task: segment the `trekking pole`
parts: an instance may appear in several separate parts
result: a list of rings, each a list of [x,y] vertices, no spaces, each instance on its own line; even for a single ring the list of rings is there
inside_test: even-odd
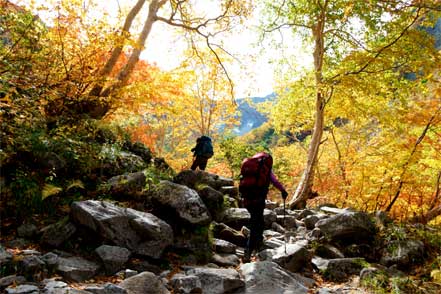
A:
[[[286,245],[286,235],[285,220],[285,205],[286,199],[283,199],[283,226],[285,230],[284,233],[284,244],[285,254],[287,254]]]

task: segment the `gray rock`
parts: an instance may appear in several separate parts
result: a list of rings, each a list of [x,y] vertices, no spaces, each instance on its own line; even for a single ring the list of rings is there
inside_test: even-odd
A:
[[[341,251],[337,248],[329,244],[321,244],[316,248],[315,252],[319,257],[330,259],[343,258],[345,257]]]
[[[365,282],[369,283],[375,280],[375,284],[383,288],[386,288],[388,284],[389,280],[389,276],[386,269],[382,269],[375,267],[366,267],[368,268],[363,268],[360,273],[360,283],[362,286]]]
[[[122,281],[118,286],[126,290],[127,290],[127,294],[168,294],[170,293],[165,286],[161,278],[150,272],[144,272],[137,275],[131,277]]]
[[[19,285],[15,287],[12,287],[12,286],[5,289],[6,293],[9,294],[39,294],[40,292],[38,287],[34,285],[22,284],[24,285]]]
[[[315,224],[319,221],[319,217],[316,215],[308,215],[307,217],[303,218],[303,221],[305,225],[308,230],[313,230],[315,226]]]
[[[73,257],[65,258],[59,257],[56,269],[58,273],[68,280],[79,282],[89,279],[96,275],[100,266],[92,262],[84,259],[80,257]]]
[[[128,145],[130,151],[139,156],[144,160],[144,162],[148,164],[152,162],[151,161],[153,157],[153,155],[150,149],[142,143],[138,142],[136,142],[132,144],[131,143],[129,147]]]
[[[201,281],[202,285],[202,293],[207,294],[213,294],[230,293],[235,291],[245,286],[244,282],[241,278],[239,273],[233,269],[221,269],[202,267],[196,267],[186,271],[186,275],[192,275],[197,276]]]
[[[205,185],[200,185],[196,187],[197,191],[203,202],[208,209],[213,220],[217,221],[221,220],[223,209],[224,211],[224,201],[223,194],[209,186]]]
[[[106,188],[110,194],[116,196],[125,195],[132,196],[137,194],[145,188],[146,182],[146,177],[143,171],[136,172],[122,175],[115,176],[111,178],[107,181]]]
[[[295,230],[297,227],[297,221],[295,217],[296,216],[288,215],[284,215],[286,216],[281,215],[277,215],[277,220],[276,220],[278,224],[282,225],[285,229],[290,230]]]
[[[305,210],[301,210],[297,217],[298,220],[302,220],[308,216],[313,215],[315,215],[315,212],[311,210],[307,209],[303,209]]]
[[[185,186],[167,181],[162,181],[149,193],[148,198],[151,203],[152,207],[165,211],[170,211],[163,216],[165,220],[172,222],[176,222],[176,217],[179,217],[178,221],[184,222],[190,225],[206,225],[211,221],[211,217],[207,208],[196,191]]]
[[[6,242],[6,246],[10,248],[24,249],[30,246],[31,244],[32,243],[28,240],[23,238],[15,238],[17,239],[10,240]]]
[[[240,231],[234,229],[222,223],[217,223],[213,222],[214,226],[213,227],[213,233],[214,237],[220,239],[225,240],[234,244],[241,247],[245,247],[247,240],[246,236]]]
[[[222,187],[229,186],[234,186],[234,182],[232,178],[227,178],[214,174],[209,173],[204,171],[200,171],[184,170],[174,177],[173,182],[192,188],[194,188],[198,185],[207,185],[213,188],[218,191],[222,189]]]
[[[258,254],[264,260],[272,261],[276,263],[282,267],[292,272],[298,272],[311,262],[311,257],[308,251],[303,244],[299,243],[294,244],[286,244],[286,246],[281,246],[275,249],[268,249],[263,251]],[[286,252],[284,251],[286,247]]]
[[[346,212],[344,213],[335,215],[329,218],[318,221],[316,225],[326,237],[332,240],[345,241],[352,242],[356,244],[363,242],[372,240],[375,236],[376,230],[375,226],[371,218],[365,212]]]
[[[105,270],[107,274],[111,275],[122,269],[124,265],[129,259],[131,253],[128,249],[117,246],[103,245],[95,249],[95,251],[103,263]]]
[[[50,225],[46,227],[41,230],[42,235],[40,241],[42,244],[47,245],[53,247],[58,247],[70,238],[76,231],[75,225],[68,221],[64,220],[57,223]]]
[[[74,202],[71,207],[71,216],[74,221],[91,229],[100,235],[104,239],[112,241],[115,245],[126,248],[135,253],[155,258],[159,258],[166,247],[173,243],[173,233],[171,227],[165,222],[152,214],[131,209],[119,207],[105,201],[101,201],[87,200],[89,201]]]
[[[10,275],[8,276],[7,276],[0,278],[0,289],[3,289],[13,284],[18,285],[23,284],[26,282],[26,278],[24,276]]]
[[[33,277],[35,273],[36,274],[42,271],[45,265],[45,264],[38,256],[32,255],[28,255],[30,256],[25,256],[19,260],[18,265],[18,272],[22,274],[27,277]]]
[[[170,285],[174,291],[173,293],[178,293],[187,294],[191,293],[194,294],[199,293],[203,293],[202,290],[202,284],[199,278],[199,277],[192,275],[185,275],[181,273],[180,273],[173,275],[169,282]]]
[[[326,259],[318,256],[314,256],[311,261],[314,266],[319,269],[322,273],[325,272],[327,268],[329,263],[329,259]]]
[[[361,270],[367,265],[368,265],[363,258],[341,258],[337,259],[330,259],[325,273],[325,277],[329,280],[335,282],[343,282],[347,280],[351,275],[359,275]]]
[[[49,252],[41,256],[41,260],[46,263],[46,264],[49,269],[53,269],[56,265],[58,262],[58,255],[52,252]]]
[[[228,253],[235,254],[237,246],[234,244],[225,240],[214,238],[212,243],[214,248],[214,251],[218,253]]]
[[[239,265],[240,261],[236,254],[224,254],[220,253],[218,254],[216,253],[211,256],[211,262],[220,266],[225,267],[235,267]]]
[[[38,233],[38,229],[36,225],[34,224],[21,224],[17,229],[17,235],[20,237],[30,239],[34,238]]]
[[[284,269],[274,262],[268,261],[258,261],[260,262],[248,263],[241,265],[240,270],[245,280],[246,288],[240,293],[247,294],[297,294],[308,293],[308,289],[313,285],[314,281],[288,271]]]
[[[228,195],[233,198],[237,200],[239,199],[239,194],[238,187],[232,185],[230,186],[224,186],[220,187],[219,192],[220,192],[224,195]]]
[[[273,210],[279,206],[277,202],[269,201],[271,200],[266,199],[265,204],[265,208],[271,210]]]
[[[122,288],[122,287],[115,285],[111,283],[107,283],[104,285],[92,285],[85,287],[85,291],[96,294],[127,294],[127,290]]]
[[[395,264],[397,267],[402,269],[423,262],[424,258],[425,247],[423,242],[419,240],[399,240],[389,242],[383,250],[382,256],[379,263],[388,266]]]
[[[2,246],[0,244],[0,267],[5,267],[11,263],[13,255],[9,252]]]
[[[222,222],[226,225],[234,229],[239,230],[244,226],[248,226],[249,224],[250,219],[250,215],[246,208],[229,208],[224,211],[224,215],[222,219]]]
[[[269,209],[264,209],[264,225],[266,229],[271,228],[272,223],[276,222],[277,220],[277,214],[271,210]]]
[[[270,229],[280,233],[283,234],[285,233],[285,228],[276,222],[273,222]]]
[[[60,281],[58,281],[54,279],[47,279],[41,282],[43,283],[40,284],[44,285],[44,291],[47,291],[55,289],[59,289],[68,287],[67,283]]]

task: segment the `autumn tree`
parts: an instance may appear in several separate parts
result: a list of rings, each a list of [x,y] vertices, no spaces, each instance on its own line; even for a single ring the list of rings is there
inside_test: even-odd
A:
[[[344,90],[341,86],[346,78],[355,76],[364,77],[370,74],[379,72],[393,80],[397,78],[396,72],[404,68],[414,60],[412,50],[421,45],[404,41],[426,33],[415,29],[421,21],[434,21],[429,14],[433,11],[437,10],[436,1],[339,1],[317,0],[318,1],[275,1],[267,2],[267,10],[271,15],[271,20],[267,23],[265,31],[270,32],[279,31],[283,33],[295,33],[302,37],[303,41],[312,47],[313,65],[312,77],[315,83],[309,85],[305,96],[314,100],[313,128],[307,155],[306,167],[290,202],[290,207],[294,207],[304,202],[315,194],[312,190],[320,146],[322,142],[324,129],[334,117],[327,119],[325,109],[336,96],[338,87],[343,94]],[[304,109],[298,109],[301,114]]]
[[[91,96],[104,97],[108,97],[113,91],[126,85],[135,65],[138,61],[152,28],[154,23],[159,21],[180,29],[187,33],[192,44],[199,44],[198,38],[202,38],[205,45],[209,48],[216,58],[230,82],[231,90],[233,94],[232,82],[228,74],[219,57],[214,49],[218,46],[213,40],[216,35],[229,30],[240,18],[248,15],[250,8],[250,4],[246,1],[236,1],[228,0],[217,2],[213,2],[210,8],[210,12],[203,10],[196,10],[197,6],[193,1],[159,0],[151,0],[148,5],[148,13],[142,29],[135,43],[132,47],[130,55],[126,63],[117,74],[114,80],[107,79],[112,71],[119,56],[123,53],[125,45],[127,45],[126,39],[135,18],[147,1],[143,0],[138,0],[128,14],[122,27],[120,32],[120,36],[113,49],[110,57],[100,71],[99,75],[101,78],[99,82],[95,84],[89,93]],[[90,105],[90,111],[94,116],[99,117],[105,114],[108,110],[109,106],[105,101],[99,105],[94,104]]]

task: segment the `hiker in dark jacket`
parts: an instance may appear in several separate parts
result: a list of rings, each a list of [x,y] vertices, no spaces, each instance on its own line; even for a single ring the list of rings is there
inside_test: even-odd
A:
[[[202,136],[198,138],[197,138],[195,147],[190,150],[193,152],[193,162],[191,166],[191,170],[196,170],[197,166],[201,170],[205,170],[209,157],[210,159],[213,155],[213,149],[211,141],[211,138],[210,138],[206,136]]]
[[[269,178],[268,185],[264,187],[257,187],[249,189],[244,189],[241,193],[243,200],[243,206],[247,209],[251,216],[249,225],[250,233],[244,253],[243,262],[249,262],[252,254],[254,250],[259,250],[263,242],[264,220],[264,216],[263,214],[268,191],[269,189],[269,183],[276,187],[281,193],[283,200],[287,198],[288,194],[286,190],[271,170],[269,173]]]

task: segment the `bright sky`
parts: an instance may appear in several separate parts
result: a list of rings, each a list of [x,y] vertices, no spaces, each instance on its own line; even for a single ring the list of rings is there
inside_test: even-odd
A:
[[[236,98],[249,97],[262,97],[272,93],[275,85],[274,81],[276,68],[281,68],[279,62],[285,55],[290,54],[290,62],[282,64],[282,68],[292,66],[297,67],[301,64],[306,65],[311,59],[307,54],[302,52],[298,42],[284,38],[285,50],[281,49],[276,50],[271,48],[268,43],[263,46],[255,46],[258,36],[256,26],[260,16],[256,15],[245,23],[246,28],[242,31],[232,35],[223,40],[224,45],[228,52],[237,57],[232,63],[224,64],[235,85]],[[178,66],[182,60],[181,56],[186,44],[182,37],[176,34],[176,30],[161,22],[155,22],[145,45],[145,49],[141,55],[141,58],[153,63],[165,70],[170,70]],[[119,8],[124,9],[131,8],[137,0],[83,0],[86,6],[88,2],[93,1],[104,9],[96,13],[99,14],[106,10],[110,16],[117,16]],[[197,4],[206,6],[207,11],[210,11],[209,1],[205,0],[194,0]],[[25,0],[16,0],[15,3],[28,2]],[[37,3],[45,3],[45,0],[36,0]],[[146,11],[147,4],[141,11]],[[144,21],[145,17],[137,15]]]
[[[254,15],[251,19],[243,24],[247,27],[241,31],[231,35],[223,39],[224,47],[227,51],[238,58],[231,63],[224,64],[235,85],[236,98],[249,97],[262,97],[270,94],[274,91],[276,66],[280,67],[279,60],[291,52],[292,58],[297,60],[289,63],[285,63],[283,67],[292,66],[304,65],[311,61],[311,57],[301,51],[298,41],[288,40],[284,36],[285,47],[285,51],[281,49],[277,50],[270,48],[269,44],[265,44],[265,50],[262,50],[262,46],[255,46],[258,39],[258,33],[256,28],[258,24],[259,15]],[[141,58],[157,64],[161,69],[170,70],[177,67],[183,59],[181,57],[186,45],[185,41],[182,36],[178,35],[175,29],[161,22],[156,22],[153,26],[150,34],[145,44],[145,49],[141,55]],[[118,0],[109,0],[105,5],[106,10],[111,14],[117,15],[118,7]],[[204,0],[193,0],[199,9],[202,5],[208,13],[214,10],[210,6],[210,1]],[[123,1],[119,1],[119,5],[131,8],[136,1],[134,0],[127,0]]]

